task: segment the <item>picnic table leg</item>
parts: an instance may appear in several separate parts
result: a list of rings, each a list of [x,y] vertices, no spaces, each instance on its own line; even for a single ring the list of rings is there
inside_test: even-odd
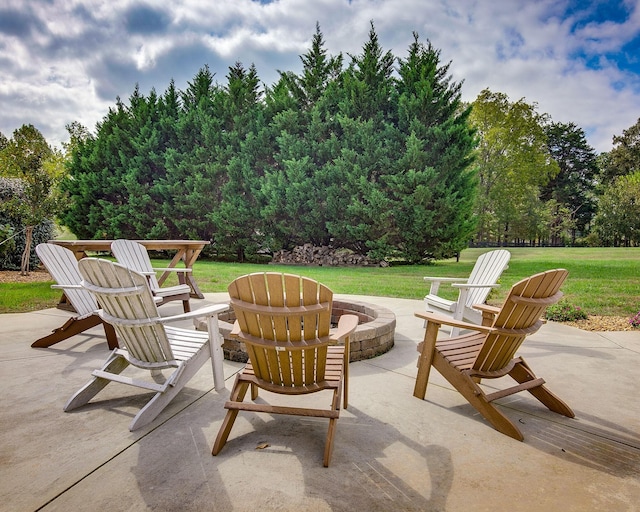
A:
[[[192,269],[195,262],[199,256],[202,250],[202,247],[198,249],[187,249],[184,256],[185,266]],[[198,298],[204,298],[203,294],[199,288],[193,277],[193,272],[185,274],[186,281],[190,286],[193,292],[193,295]]]
[[[168,266],[170,268],[175,268],[180,260],[183,262],[186,268],[193,269],[193,265],[197,259],[202,249],[191,249],[181,248],[176,252]],[[186,273],[178,273],[178,277],[180,284],[187,284],[190,286],[191,290],[190,296],[196,298],[203,299],[204,296],[192,276],[192,272],[188,272]],[[162,285],[169,275],[170,271],[165,271],[158,279],[159,286]]]

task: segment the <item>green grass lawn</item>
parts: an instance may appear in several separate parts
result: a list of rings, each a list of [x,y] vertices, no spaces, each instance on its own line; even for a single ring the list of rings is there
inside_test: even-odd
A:
[[[562,289],[568,301],[593,315],[616,316],[630,316],[640,311],[640,248],[509,248],[512,256],[508,269],[503,273],[499,289],[492,291],[488,303],[499,305],[513,283],[527,276],[552,268],[566,268],[570,274]],[[380,267],[317,267],[224,263],[199,260],[194,266],[194,276],[203,293],[225,291],[228,284],[237,277],[246,273],[266,271],[279,271],[304,275],[315,279],[327,285],[336,293],[421,299],[426,293],[429,286],[422,280],[423,276],[468,277],[478,255],[489,249],[468,249],[462,252],[459,263],[455,259],[440,261],[432,265]],[[0,283],[0,313],[32,310],[55,306],[60,292],[49,289],[49,283],[20,284],[16,283]],[[458,294],[453,288],[442,285],[440,290],[443,296],[453,298]],[[169,260],[154,260],[155,266],[166,266]]]

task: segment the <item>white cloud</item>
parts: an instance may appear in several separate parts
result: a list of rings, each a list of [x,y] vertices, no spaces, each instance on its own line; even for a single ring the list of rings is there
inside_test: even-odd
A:
[[[221,82],[233,62],[255,63],[261,79],[268,84],[277,78],[277,70],[300,71],[300,55],[306,52],[318,21],[329,53],[360,54],[373,21],[383,48],[404,59],[414,31],[441,51],[442,64],[452,61],[450,71],[456,81],[463,81],[463,98],[471,102],[483,88],[505,93],[513,100],[524,98],[559,122],[574,122],[585,130],[589,143],[599,151],[610,150],[612,138],[635,123],[640,115],[640,71],[636,56],[627,51],[628,62],[620,69],[617,64],[618,51],[640,34],[640,11],[633,1],[611,3],[632,13],[625,22],[599,22],[593,16],[603,2],[593,2],[593,9],[576,8],[570,0],[496,0],[487,3],[474,0],[352,0],[281,0],[266,4],[245,0],[177,0],[156,9],[156,3],[130,0],[101,1],[59,0],[39,3],[5,0],[0,10],[0,130],[7,136],[24,123],[33,123],[56,146],[68,137],[63,126],[76,119],[92,130],[119,96],[126,100],[138,82],[144,92],[153,87],[162,92],[173,77],[177,87],[183,88],[206,63]]]

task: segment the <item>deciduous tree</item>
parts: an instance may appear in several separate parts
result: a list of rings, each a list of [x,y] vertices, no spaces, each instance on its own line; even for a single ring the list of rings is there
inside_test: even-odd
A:
[[[558,164],[551,158],[544,129],[547,119],[536,111],[536,106],[526,103],[524,98],[512,103],[504,93],[495,93],[485,88],[474,102],[470,120],[477,131],[479,141],[477,161],[480,188],[476,208],[479,226],[476,243],[492,242],[505,243],[512,240],[525,238],[527,234],[514,229],[519,225],[526,225],[519,219],[533,208],[531,201],[539,201],[539,189],[546,185],[558,172]]]
[[[17,178],[21,181],[21,193],[15,195],[3,204],[3,210],[21,221],[25,229],[25,241],[21,261],[21,274],[29,274],[34,229],[47,220],[51,221],[59,209],[59,199],[56,187],[56,179],[60,176],[61,156],[52,150],[39,130],[29,123],[14,131],[12,138],[5,143],[1,153],[0,160],[4,175]]]
[[[605,245],[622,246],[640,246],[640,170],[636,172],[620,176],[606,189],[599,202],[598,212],[594,221],[599,238]]]

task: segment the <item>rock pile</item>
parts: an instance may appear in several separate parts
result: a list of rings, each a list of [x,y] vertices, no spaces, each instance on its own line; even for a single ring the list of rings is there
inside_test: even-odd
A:
[[[348,249],[341,248],[337,249],[327,246],[315,246],[311,244],[306,244],[296,247],[292,251],[280,250],[274,254],[271,263],[302,265],[329,266],[387,266],[385,261],[380,262],[374,261],[363,255],[355,253]]]

